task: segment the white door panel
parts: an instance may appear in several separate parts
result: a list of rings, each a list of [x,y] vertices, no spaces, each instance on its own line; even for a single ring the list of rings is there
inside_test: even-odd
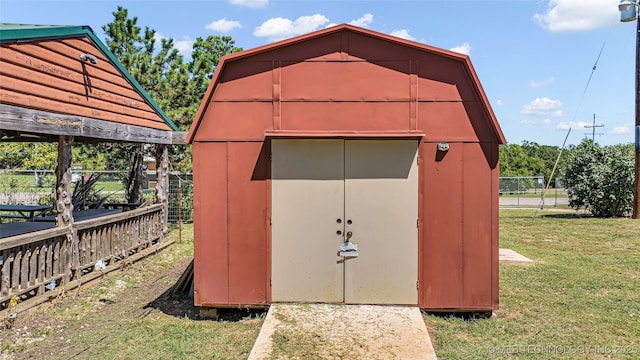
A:
[[[335,232],[343,227],[335,221],[343,218],[344,208],[344,169],[343,140],[272,140],[272,298],[273,302],[286,301],[317,302],[343,302],[343,265],[338,262],[337,249],[342,237]]]
[[[353,223],[346,226],[345,231],[352,231],[351,242],[358,244],[359,257],[345,261],[345,303],[396,304],[417,304],[418,300],[417,284],[418,266],[418,231],[417,227],[418,207],[418,182],[417,159],[418,142],[414,140],[355,140],[346,142],[345,153],[345,218]]]

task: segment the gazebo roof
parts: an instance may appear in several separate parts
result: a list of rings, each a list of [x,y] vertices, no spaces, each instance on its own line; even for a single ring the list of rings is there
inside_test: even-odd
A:
[[[0,136],[3,140],[26,141],[38,137],[42,140],[54,140],[59,135],[70,135],[85,141],[118,141],[160,143],[181,142],[173,138],[178,128],[88,26],[16,24],[0,23],[0,81],[4,84],[0,91]]]

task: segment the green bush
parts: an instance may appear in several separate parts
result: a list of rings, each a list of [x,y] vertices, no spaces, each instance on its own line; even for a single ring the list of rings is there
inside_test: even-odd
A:
[[[588,139],[584,139],[571,154],[564,175],[565,185],[569,192],[570,206],[577,209],[583,207],[589,210],[595,217],[617,217],[628,216],[632,213],[634,172],[634,151],[633,144],[608,146],[602,147]]]

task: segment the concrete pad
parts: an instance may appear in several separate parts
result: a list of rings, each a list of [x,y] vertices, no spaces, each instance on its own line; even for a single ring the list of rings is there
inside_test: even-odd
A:
[[[251,360],[266,359],[426,359],[437,359],[419,308],[413,307],[358,305],[308,304],[273,304],[269,310],[258,337],[249,356]]]
[[[534,261],[510,249],[506,249],[500,248],[499,251],[499,263],[515,263],[526,264],[533,263]]]

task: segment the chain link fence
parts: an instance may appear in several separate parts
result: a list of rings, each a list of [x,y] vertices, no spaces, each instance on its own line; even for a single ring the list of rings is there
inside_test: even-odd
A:
[[[560,179],[556,178],[552,185],[553,187],[545,191],[546,184],[542,176],[507,176],[499,178],[500,207],[537,207],[552,206],[554,207],[568,205],[569,202],[567,192],[562,186]],[[544,190],[544,200],[542,196]]]
[[[46,205],[53,205],[55,197],[55,186],[56,180],[54,172],[49,170],[44,171],[28,170],[8,170],[0,169],[0,204]],[[182,223],[191,223],[193,219],[193,186],[191,173],[171,172],[169,178],[169,192],[168,196],[169,208],[169,223],[178,223],[181,219]],[[87,180],[92,173],[100,176],[95,185],[95,196],[97,202],[110,203],[126,203],[125,178],[127,171],[98,171],[74,170],[72,174],[73,187]],[[155,202],[156,173],[153,169],[145,172],[143,179],[143,192],[145,201]]]

